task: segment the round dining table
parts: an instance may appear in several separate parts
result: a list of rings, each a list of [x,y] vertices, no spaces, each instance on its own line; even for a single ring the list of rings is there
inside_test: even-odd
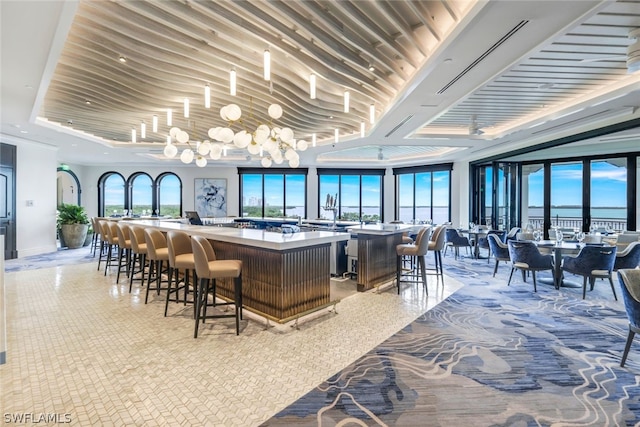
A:
[[[561,287],[582,287],[581,283],[574,282],[563,278],[562,265],[562,259],[563,255],[577,255],[585,244],[574,241],[566,241],[558,242],[550,240],[543,240],[535,242],[541,253],[551,253],[554,258],[553,280],[545,279],[539,279],[539,282],[544,283],[553,284],[557,290]]]

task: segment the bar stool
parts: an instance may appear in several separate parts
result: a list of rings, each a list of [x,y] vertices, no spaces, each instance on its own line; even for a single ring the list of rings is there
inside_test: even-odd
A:
[[[196,283],[195,272],[195,263],[190,236],[182,231],[172,230],[167,233],[168,258],[169,266],[168,288],[165,305],[165,311],[164,316],[167,316],[168,305],[171,293],[176,293],[175,301],[179,302],[179,291],[184,288],[184,303],[186,306],[189,287],[189,280],[190,272],[193,272],[194,278],[194,283]],[[184,286],[179,286],[180,282],[179,275],[182,270],[184,273]],[[175,289],[171,286],[175,278]]]
[[[108,231],[108,225],[106,220],[98,220],[97,223],[101,236],[99,252],[98,257],[99,257],[98,262],[98,266],[97,270],[99,271],[102,260],[106,263],[108,251],[108,241],[107,237]]]
[[[428,250],[428,245],[429,241],[428,234],[429,228],[421,228],[416,237],[415,244],[407,243],[396,245],[397,261],[397,270],[396,277],[398,288],[398,295],[400,292],[400,286],[402,275],[402,259],[405,257],[411,257],[417,259],[419,273],[427,295],[428,295],[428,291],[426,277],[426,269],[425,256]],[[417,277],[417,273],[412,270],[410,274],[411,277]]]
[[[130,287],[129,291],[131,294],[132,286],[134,280],[141,280],[141,286],[144,286],[144,280],[147,252],[147,245],[145,240],[144,227],[133,225],[129,226],[130,232],[132,257],[131,264],[131,268],[129,277],[130,281]],[[134,277],[136,273],[140,273],[140,279],[135,279]],[[140,268],[136,271],[136,262]]]
[[[167,243],[165,235],[160,230],[149,228],[145,228],[144,231],[147,248],[147,257],[149,261],[149,266],[147,280],[147,289],[145,299],[145,304],[147,304],[152,279],[156,281],[158,296],[160,291],[167,288],[161,288],[163,265],[168,265],[169,256]]]
[[[122,267],[125,267],[126,276],[129,277],[130,273],[131,251],[131,247],[130,230],[128,225],[123,223],[114,223],[111,230],[115,229],[118,237],[119,246],[118,261],[118,266],[116,283],[118,283]]]
[[[96,251],[102,239],[101,236],[102,236],[100,224],[99,223],[97,217],[92,217],[91,220],[92,227],[94,231],[90,247],[90,251],[95,258]]]
[[[210,318],[235,317],[236,323],[236,335],[239,335],[239,322],[242,317],[242,260],[217,260],[213,248],[208,240],[201,236],[192,236],[191,240],[193,253],[195,261],[196,273],[199,279],[199,286],[195,294],[196,309],[194,338],[197,338],[199,323],[201,319],[204,324],[205,319]],[[221,279],[224,278],[234,278],[234,300],[230,302],[220,303],[216,304],[216,279]],[[212,306],[221,305],[235,305],[235,314],[206,315],[206,311],[209,291],[212,291],[213,297],[213,301]]]
[[[110,221],[105,221],[103,224],[103,240],[105,237],[107,241],[106,248],[106,255],[105,270],[104,275],[106,276],[108,268],[112,265],[112,263],[118,260],[119,248],[119,240],[117,234],[117,226],[114,222]]]
[[[436,275],[436,279],[437,281],[440,277],[444,286],[444,280],[442,260],[442,252],[445,246],[445,231],[447,227],[447,224],[444,224],[437,226],[431,235],[430,240],[428,244],[428,251],[434,252],[435,265],[434,269],[428,269],[427,274]],[[431,270],[434,272],[429,272]]]

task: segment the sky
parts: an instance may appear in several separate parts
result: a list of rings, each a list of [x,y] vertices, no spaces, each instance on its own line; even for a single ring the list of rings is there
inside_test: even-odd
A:
[[[626,167],[618,167],[604,161],[593,161],[591,169],[591,207],[626,207],[626,186],[627,172]],[[552,187],[551,192],[552,206],[561,206],[582,205],[582,163],[565,163],[552,165],[551,176]],[[529,175],[529,206],[543,206],[543,168],[535,173]]]

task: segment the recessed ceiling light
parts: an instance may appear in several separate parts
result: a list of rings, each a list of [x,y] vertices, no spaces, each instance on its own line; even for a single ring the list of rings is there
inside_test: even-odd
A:
[[[127,61],[127,59],[123,56],[122,55],[119,57],[119,61],[122,63],[126,63]]]
[[[29,132],[25,130],[21,130],[20,133],[25,134],[27,134]]]
[[[91,105],[91,101],[87,100],[85,102],[86,105]]]

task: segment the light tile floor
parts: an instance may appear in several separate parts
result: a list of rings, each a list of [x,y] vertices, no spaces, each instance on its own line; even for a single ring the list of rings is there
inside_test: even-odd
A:
[[[266,329],[264,320],[251,316],[245,316],[240,337],[236,336],[233,318],[210,321],[201,330],[198,339],[193,339],[192,307],[170,304],[170,316],[164,319],[164,295],[157,296],[145,306],[143,292],[134,283],[134,292],[129,295],[127,283],[115,284],[115,272],[103,276],[93,263],[6,273],[7,363],[0,366],[1,411],[4,420],[7,414],[57,415],[70,418],[74,425],[180,425],[247,426],[260,424],[399,330],[463,285],[447,276],[444,287],[429,276],[429,296],[425,297],[422,286],[404,285],[399,297],[395,287],[379,293],[358,293],[341,301],[337,306],[337,314],[324,310],[320,315],[299,323],[299,329],[286,325],[271,325]]]

